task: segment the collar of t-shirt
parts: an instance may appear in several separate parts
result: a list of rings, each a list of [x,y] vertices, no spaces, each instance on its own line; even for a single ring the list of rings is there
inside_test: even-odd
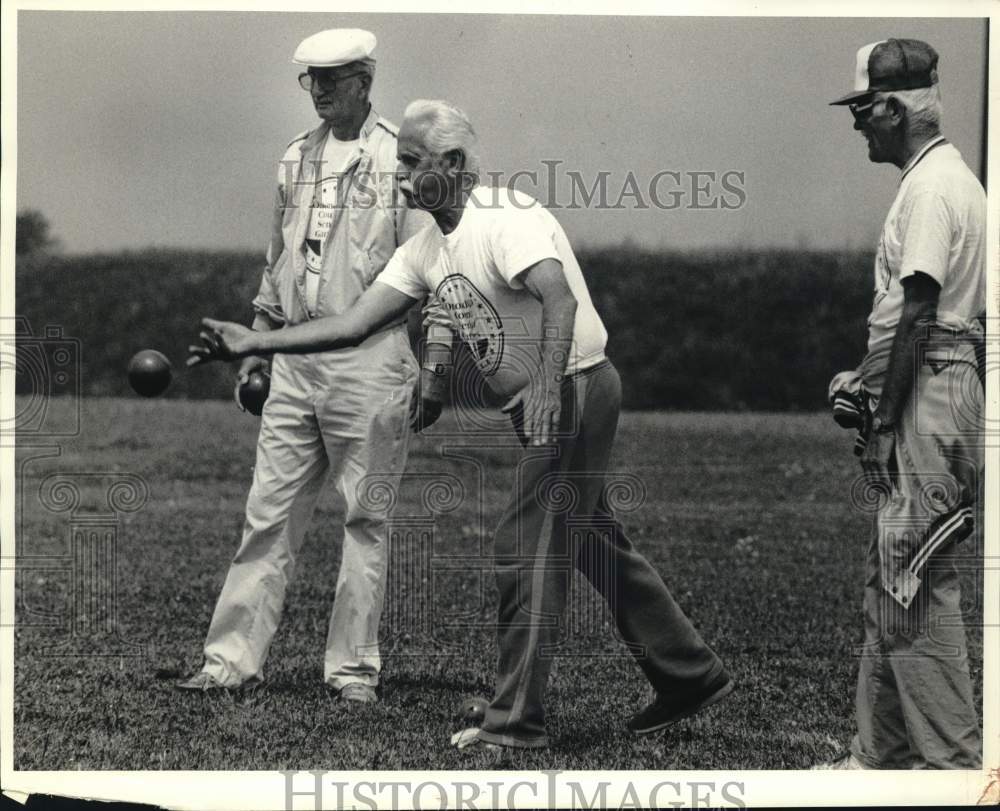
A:
[[[930,140],[915,154],[911,157],[909,161],[904,165],[900,179],[900,183],[904,179],[931,150],[948,143],[944,136],[938,135]]]
[[[457,242],[463,233],[468,228],[467,224],[469,220],[479,215],[479,209],[499,205],[498,198],[498,190],[483,186],[477,186],[472,191],[467,199],[458,224],[452,232],[443,235],[446,245],[453,245]]]
[[[356,138],[349,141],[341,141],[335,137],[332,130],[330,130],[323,148],[321,169],[319,176],[322,180],[343,173],[358,150],[360,138]]]

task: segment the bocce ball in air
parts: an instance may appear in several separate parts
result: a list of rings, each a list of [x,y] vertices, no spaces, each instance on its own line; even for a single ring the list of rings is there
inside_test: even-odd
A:
[[[127,369],[127,374],[130,386],[138,394],[145,397],[155,397],[164,392],[170,384],[172,377],[172,367],[168,358],[159,351],[148,349],[137,353],[130,359]]]

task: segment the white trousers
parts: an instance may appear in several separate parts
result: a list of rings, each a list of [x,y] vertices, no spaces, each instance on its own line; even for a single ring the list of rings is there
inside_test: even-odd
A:
[[[376,686],[380,669],[378,630],[384,599],[387,557],[385,526],[392,498],[386,498],[386,487],[396,489],[407,459],[408,411],[418,368],[402,326],[374,335],[359,347],[325,353],[274,356],[270,394],[262,415],[252,487],[248,497],[242,542],[230,566],[206,639],[204,671],[231,688],[251,679],[263,679],[263,667],[283,609],[286,590],[293,576],[300,547],[324,481],[331,472],[346,504],[342,558],[326,643],[323,678],[337,690],[352,682]]]

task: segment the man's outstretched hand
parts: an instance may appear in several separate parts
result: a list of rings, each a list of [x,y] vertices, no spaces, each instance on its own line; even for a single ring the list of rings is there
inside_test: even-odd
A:
[[[237,323],[221,321],[205,317],[202,321],[203,330],[199,333],[202,344],[188,346],[189,356],[185,364],[190,367],[213,361],[231,361],[255,353],[254,339],[256,335],[255,331]]]

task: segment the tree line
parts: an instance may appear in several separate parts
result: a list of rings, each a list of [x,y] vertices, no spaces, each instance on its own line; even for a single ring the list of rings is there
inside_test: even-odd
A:
[[[807,411],[824,407],[826,384],[834,372],[855,366],[864,351],[865,323],[872,297],[871,255],[859,252],[740,250],[682,253],[655,251],[627,245],[578,252],[595,305],[609,331],[608,353],[622,374],[624,407],[632,409]],[[79,389],[86,395],[131,396],[124,373],[129,357],[141,348],[163,351],[174,362],[176,377],[165,397],[220,398],[232,396],[232,371],[220,365],[183,372],[187,346],[196,336],[200,316],[211,315],[247,323],[262,268],[261,255],[248,252],[154,250],[65,257],[48,251],[17,251],[16,310],[38,337],[49,327],[60,327],[63,336],[79,340]],[[411,336],[416,338],[417,316],[411,319]],[[461,363],[471,362],[463,351]]]

